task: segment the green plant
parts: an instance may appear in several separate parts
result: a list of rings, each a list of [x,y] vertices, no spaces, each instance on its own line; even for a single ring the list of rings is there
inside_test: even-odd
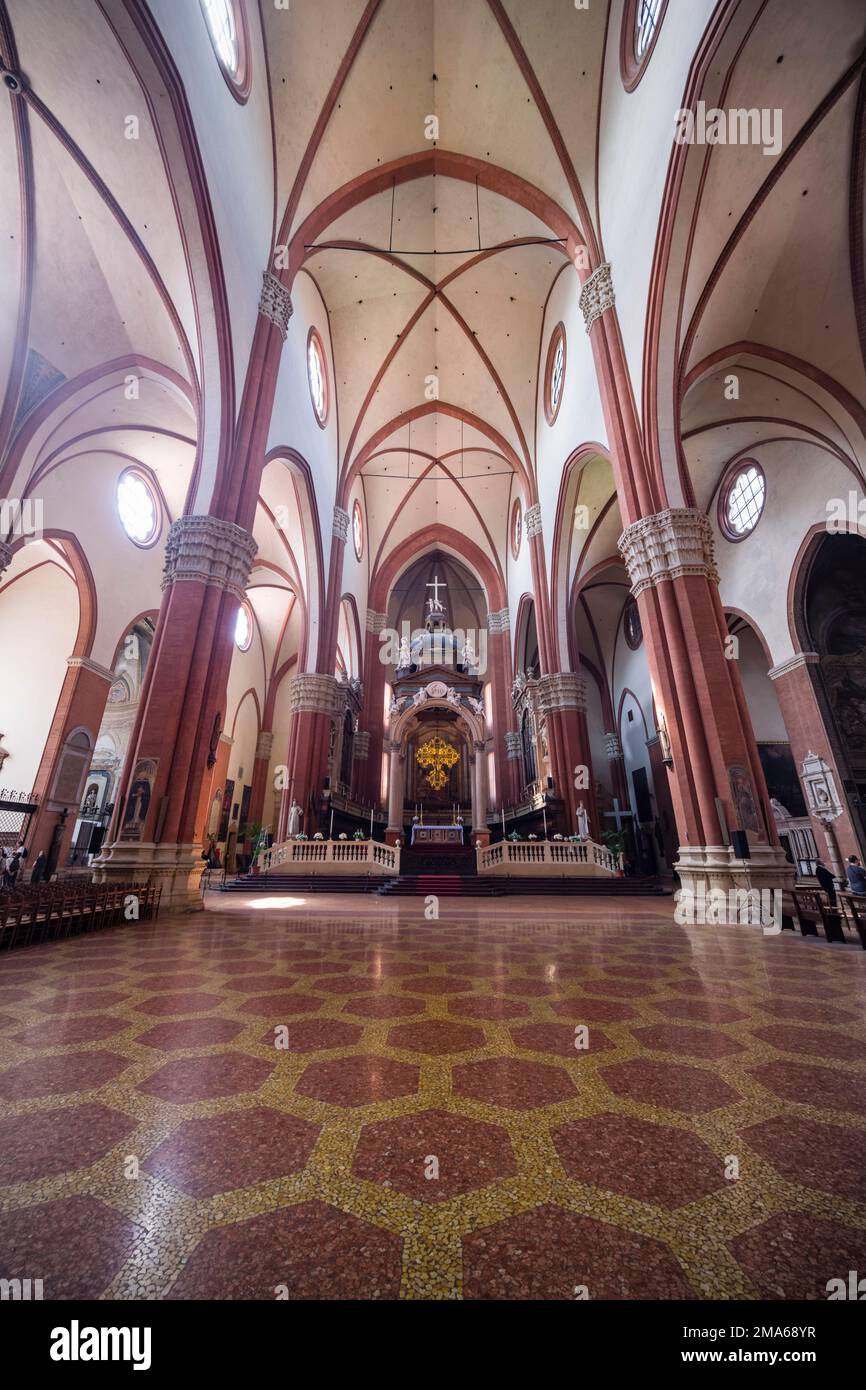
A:
[[[620,831],[607,830],[603,832],[603,838],[605,846],[611,854],[618,858],[624,853],[625,847],[625,835]]]

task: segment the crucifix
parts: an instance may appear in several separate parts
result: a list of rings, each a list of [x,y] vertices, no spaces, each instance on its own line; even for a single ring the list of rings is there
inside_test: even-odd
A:
[[[434,597],[426,602],[431,613],[435,611],[439,612],[443,611],[443,605],[438,596],[438,591],[439,587],[445,588],[447,585],[444,581],[440,581],[437,574],[432,583],[427,583],[426,587],[434,589]]]
[[[629,810],[622,810],[616,797],[613,801],[614,810],[603,813],[606,818],[614,818],[616,826],[617,833],[621,833],[626,819],[633,820],[633,813]]]

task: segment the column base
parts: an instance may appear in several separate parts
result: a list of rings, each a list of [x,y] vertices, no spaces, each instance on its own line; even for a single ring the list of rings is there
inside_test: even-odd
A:
[[[200,845],[190,845],[117,842],[104,847],[91,866],[94,882],[148,882],[162,887],[161,908],[177,911],[199,911],[203,909],[200,882],[205,866]]]
[[[487,828],[472,829],[471,836],[472,843],[475,848],[487,848],[490,843],[490,834]]]
[[[388,826],[385,831],[385,843],[389,846],[394,847],[398,839],[402,839],[403,833],[402,828],[392,827]]]
[[[732,890],[779,890],[789,894],[795,879],[794,868],[779,846],[751,845],[751,859],[743,860],[734,857],[732,846],[716,846],[680,846],[677,859],[673,866],[684,892],[695,894],[706,894],[716,889],[726,893]]]

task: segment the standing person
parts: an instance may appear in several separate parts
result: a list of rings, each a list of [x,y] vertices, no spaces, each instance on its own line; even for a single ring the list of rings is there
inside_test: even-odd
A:
[[[818,857],[816,864],[814,875],[818,882],[820,887],[826,894],[831,905],[835,907],[836,903],[836,885],[835,880],[831,872],[827,869],[822,860]]]
[[[0,871],[2,871],[2,887],[7,888],[12,887],[8,872],[8,856],[5,847],[0,847]]]
[[[30,882],[34,884],[38,884],[42,882],[45,875],[46,861],[44,853],[40,851],[36,858],[31,873]]]
[[[9,882],[8,887],[15,888],[21,861],[16,851],[7,860],[6,874],[3,878],[8,878]]]

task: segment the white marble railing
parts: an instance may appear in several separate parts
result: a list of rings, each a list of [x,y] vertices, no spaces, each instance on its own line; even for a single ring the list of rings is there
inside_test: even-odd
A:
[[[369,840],[289,840],[264,851],[259,855],[258,866],[261,872],[278,871],[282,872],[325,873],[345,872],[399,874],[400,848]]]
[[[592,841],[514,841],[506,839],[488,847],[476,849],[478,874],[501,873],[550,873],[554,875],[615,875],[622,867],[621,860],[604,847]]]

